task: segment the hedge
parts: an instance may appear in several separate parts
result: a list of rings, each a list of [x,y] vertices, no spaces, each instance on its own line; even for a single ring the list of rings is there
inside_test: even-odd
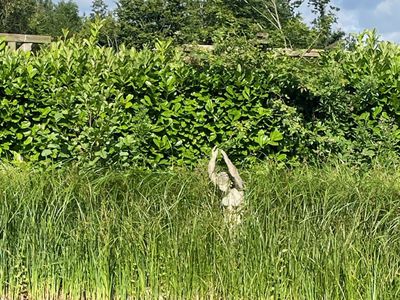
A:
[[[234,47],[212,54],[186,54],[166,41],[158,43],[154,49],[136,50],[122,46],[118,49],[98,46],[96,40],[97,33],[94,29],[90,39],[80,40],[76,38],[58,41],[34,54],[8,50],[3,43],[0,48],[0,158],[7,159],[18,157],[30,162],[49,161],[61,164],[70,161],[93,165],[97,164],[140,165],[148,167],[179,165],[194,165],[209,154],[212,145],[219,145],[228,151],[235,161],[244,163],[266,158],[282,161],[320,160],[335,155],[342,159],[367,160],[381,153],[398,153],[398,127],[400,83],[400,46],[377,41],[374,34],[368,33],[367,40],[360,37],[351,50],[340,48],[327,52],[320,60],[292,59],[273,52],[261,52],[251,46]]]

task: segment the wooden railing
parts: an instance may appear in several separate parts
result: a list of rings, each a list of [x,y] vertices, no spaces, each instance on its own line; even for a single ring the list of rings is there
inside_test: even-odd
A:
[[[32,45],[35,44],[43,44],[50,43],[51,41],[51,37],[49,36],[35,35],[13,34],[5,33],[0,33],[0,40],[7,42],[8,47],[13,50],[17,50],[17,45],[19,50],[27,51],[31,51],[32,49]]]

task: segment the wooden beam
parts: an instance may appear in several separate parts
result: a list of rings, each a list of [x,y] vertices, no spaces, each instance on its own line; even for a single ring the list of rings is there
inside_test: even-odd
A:
[[[319,58],[320,56],[324,51],[323,49],[302,49],[280,48],[269,48],[265,50],[268,51],[277,52],[290,57],[300,57]],[[186,52],[190,52],[196,50],[198,50],[206,52],[210,52],[214,51],[215,47],[212,45],[198,45],[184,44],[182,49]]]
[[[49,43],[51,42],[51,38],[50,36],[36,35],[13,34],[5,33],[0,33],[0,39],[1,39],[7,42],[28,43],[40,43],[38,44],[45,43]]]
[[[271,50],[276,50],[285,54],[291,57],[305,57],[316,58],[320,57],[321,53],[325,51],[321,49],[300,49],[296,50],[288,48],[281,48],[279,49],[273,49]]]
[[[10,49],[12,50],[16,50],[16,42],[8,42],[7,44]]]
[[[19,50],[26,51],[31,51],[32,49],[32,43],[23,43],[19,48]]]
[[[211,52],[214,51],[215,47],[214,45],[206,45],[188,44],[184,44],[182,47],[185,52],[190,52],[194,50],[198,50],[207,52]]]

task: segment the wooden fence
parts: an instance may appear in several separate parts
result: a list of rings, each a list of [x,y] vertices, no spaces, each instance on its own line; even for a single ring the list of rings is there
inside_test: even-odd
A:
[[[49,36],[35,35],[13,34],[5,33],[0,33],[0,40],[4,40],[7,44],[10,49],[15,50],[31,51],[32,49],[32,45],[35,44],[43,44],[50,43],[51,41],[51,37]]]

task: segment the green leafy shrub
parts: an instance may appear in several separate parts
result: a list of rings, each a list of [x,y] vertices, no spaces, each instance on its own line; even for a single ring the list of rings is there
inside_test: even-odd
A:
[[[386,42],[379,42],[375,32],[367,31],[358,37],[350,52],[339,49],[330,52],[322,58],[314,76],[304,76],[303,81],[309,94],[318,100],[315,110],[318,115],[318,121],[326,130],[321,147],[325,150],[336,148],[334,152],[339,154],[344,158],[361,161],[368,160],[379,154],[390,152],[398,153],[400,131],[398,127],[400,111],[400,46]],[[334,140],[330,147],[324,142],[328,140]]]
[[[382,152],[398,152],[398,135],[400,50],[398,46],[377,42],[373,33],[367,40],[360,38],[353,51],[333,50],[317,61],[289,58],[273,52],[261,52],[251,45],[246,46],[230,45],[218,49],[216,53],[188,54],[172,46],[170,42],[158,42],[154,49],[135,50],[122,47],[118,50],[98,46],[96,38],[99,29],[93,28],[90,38],[82,40],[72,39],[59,41],[35,54],[9,51],[2,45],[0,59],[0,158],[20,157],[29,161],[51,161],[55,162],[74,161],[85,164],[111,164],[155,166],[176,165],[193,165],[208,154],[211,147],[217,144],[225,148],[236,161],[250,162],[268,157],[277,160],[295,160],[326,159],[333,155],[349,160],[365,161]]]
[[[28,53],[12,52],[4,48],[1,57],[2,68],[0,89],[1,101],[1,113],[0,153],[4,158],[15,152],[30,161],[49,159],[55,161],[76,160],[92,164],[101,161],[109,163],[114,161],[125,162],[138,159],[139,148],[142,138],[147,132],[146,111],[139,103],[134,107],[130,107],[131,96],[121,89],[126,76],[115,77],[117,70],[123,68],[129,51],[117,53],[110,49],[95,46],[94,38],[77,43],[74,39],[55,43],[35,56]]]
[[[250,155],[261,156],[285,150],[286,143],[280,128],[292,127],[288,120],[299,126],[300,121],[296,110],[284,104],[274,90],[273,75],[265,77],[263,71],[253,74],[252,68],[236,64],[229,66],[222,60],[196,66],[186,63],[182,53],[172,47],[169,42],[159,42],[154,50],[145,49],[141,51],[122,47],[117,51],[110,48],[97,47],[94,33],[90,40],[79,41],[72,39],[55,43],[37,55],[10,51],[3,48],[1,58],[2,68],[0,90],[2,108],[0,117],[2,128],[0,139],[1,157],[11,157],[15,153],[30,161],[51,160],[56,161],[75,160],[90,164],[124,162],[151,165],[192,164],[208,153],[210,145],[224,143],[231,148],[233,155],[239,158]]]

